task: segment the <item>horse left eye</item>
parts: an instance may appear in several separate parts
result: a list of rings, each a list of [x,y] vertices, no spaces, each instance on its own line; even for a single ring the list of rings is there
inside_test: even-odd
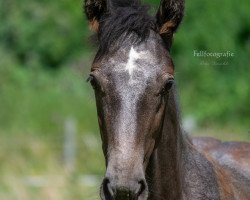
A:
[[[165,95],[171,88],[174,82],[174,80],[175,79],[172,78],[168,79],[165,83],[165,84],[160,93],[161,95]]]
[[[165,84],[165,87],[164,87],[166,91],[170,90],[172,86],[174,83],[174,79],[172,78],[170,79],[168,79]]]

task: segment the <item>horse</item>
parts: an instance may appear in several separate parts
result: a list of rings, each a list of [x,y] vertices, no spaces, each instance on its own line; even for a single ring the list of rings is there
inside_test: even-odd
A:
[[[161,0],[160,4],[155,16],[148,15],[148,7],[138,0],[84,0],[84,10],[91,29],[95,33],[98,44],[98,50],[92,64],[90,75],[88,79],[94,89],[96,101],[97,113],[106,167],[106,173],[100,188],[100,196],[102,200],[243,200],[250,199],[250,144],[241,142],[223,142],[210,138],[192,138],[184,133],[181,124],[180,110],[177,102],[176,86],[174,82],[174,65],[170,55],[170,51],[172,44],[173,36],[180,24],[184,15],[184,0]]]

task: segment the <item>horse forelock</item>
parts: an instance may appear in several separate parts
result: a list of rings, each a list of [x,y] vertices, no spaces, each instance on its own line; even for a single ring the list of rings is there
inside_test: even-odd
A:
[[[98,33],[97,31],[99,49],[97,57],[99,57],[108,53],[114,43],[116,43],[116,46],[120,46],[124,39],[120,37],[124,36],[127,40],[129,35],[133,34],[136,35],[133,42],[134,44],[142,42],[146,40],[150,34],[151,29],[155,31],[157,30],[155,19],[148,14],[148,7],[140,3],[140,1],[128,1],[126,4],[125,1],[118,1],[113,2],[113,6],[110,7],[111,10],[107,11],[101,18]],[[131,36],[129,39],[133,39]]]

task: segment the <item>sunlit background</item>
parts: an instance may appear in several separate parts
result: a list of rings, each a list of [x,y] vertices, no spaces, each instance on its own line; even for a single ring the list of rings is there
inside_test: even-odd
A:
[[[95,50],[89,39],[90,33],[82,9],[83,2],[79,0],[42,1],[34,0],[0,0],[0,151],[0,200],[98,200],[98,187],[105,170],[97,122],[94,96],[91,88],[86,82]],[[183,119],[183,126],[190,135],[209,135],[225,140],[241,140],[250,141],[250,2],[244,0],[237,4],[234,0],[186,0],[186,15],[182,25],[175,37],[173,48],[171,53],[175,64],[176,77]],[[213,53],[225,52],[229,51],[234,56],[226,57],[204,57],[195,55],[195,52],[205,51]],[[149,1],[153,6],[151,11],[153,14],[160,1],[155,0]]]

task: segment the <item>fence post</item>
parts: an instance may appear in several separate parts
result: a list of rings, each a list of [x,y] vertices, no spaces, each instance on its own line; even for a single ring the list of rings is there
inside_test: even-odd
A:
[[[64,164],[66,170],[71,173],[75,170],[76,154],[77,145],[76,144],[76,132],[77,130],[76,123],[75,119],[71,118],[67,118],[64,125],[64,146],[63,150]]]

